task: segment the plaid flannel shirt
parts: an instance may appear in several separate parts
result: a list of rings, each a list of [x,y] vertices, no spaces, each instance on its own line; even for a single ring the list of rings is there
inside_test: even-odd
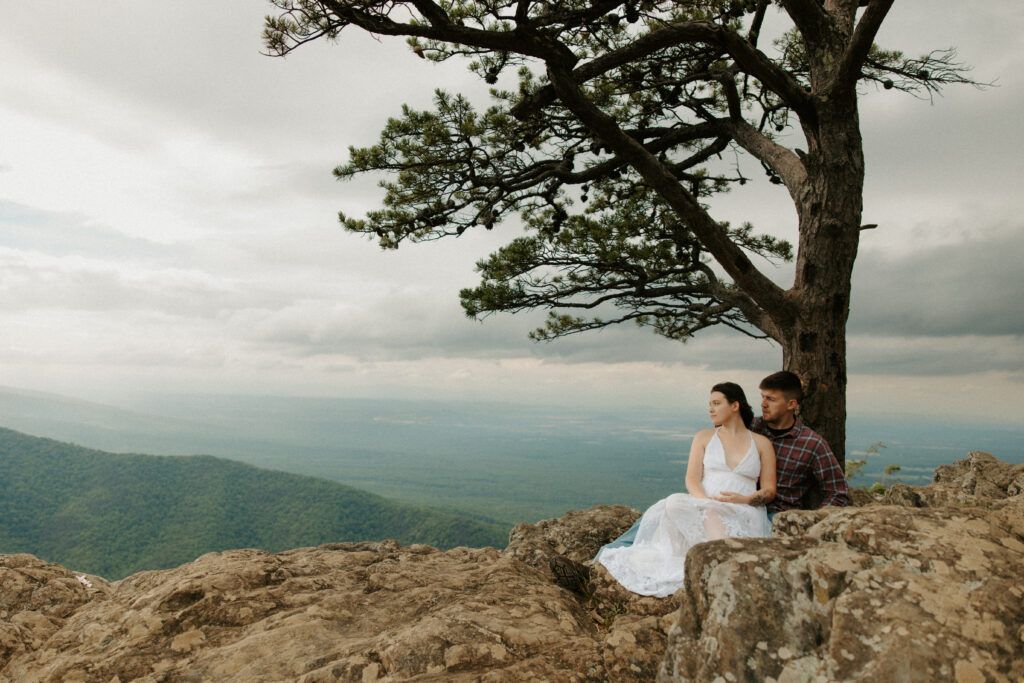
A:
[[[776,454],[776,496],[767,508],[769,512],[800,508],[801,499],[816,481],[820,486],[824,495],[821,505],[845,506],[849,504],[849,491],[845,476],[830,448],[821,436],[797,420],[787,432],[777,435],[768,430],[761,418],[755,418],[750,430],[767,436],[772,443]]]

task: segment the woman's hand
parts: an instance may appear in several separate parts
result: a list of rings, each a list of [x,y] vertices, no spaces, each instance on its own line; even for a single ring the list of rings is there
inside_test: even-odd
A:
[[[714,500],[722,502],[738,504],[749,504],[751,497],[734,492],[728,491],[721,491],[718,495],[714,496]]]

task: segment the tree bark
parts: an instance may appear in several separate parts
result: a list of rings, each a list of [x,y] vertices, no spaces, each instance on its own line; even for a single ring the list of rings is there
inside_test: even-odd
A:
[[[805,398],[801,407],[801,419],[826,439],[842,466],[845,462],[845,439],[847,368],[846,326],[849,315],[852,271],[858,248],[863,202],[864,161],[856,95],[846,98],[823,98],[818,107],[817,125],[806,131],[809,149],[805,157],[807,178],[796,199],[799,224],[799,245],[794,286],[791,292],[798,313],[790,326],[783,327],[783,368],[799,375],[804,382]]]
[[[784,6],[801,31],[809,62],[813,116],[799,116],[809,149],[800,155],[807,172],[801,188],[792,193],[798,216],[799,244],[794,285],[790,291],[797,313],[790,324],[780,321],[784,368],[798,374],[806,387],[800,418],[824,437],[841,465],[845,466],[847,361],[846,352],[846,326],[849,314],[852,271],[857,253],[863,208],[864,161],[856,87],[860,66],[878,27],[894,0],[875,0],[858,25],[856,0],[836,0],[823,6],[806,0],[784,0]]]

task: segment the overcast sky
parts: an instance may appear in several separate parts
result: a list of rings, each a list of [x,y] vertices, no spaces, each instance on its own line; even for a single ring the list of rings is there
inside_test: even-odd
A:
[[[309,44],[284,60],[260,55],[262,19],[273,8],[258,0],[153,2],[56,0],[44,3],[6,3],[0,41],[0,385],[124,404],[142,392],[176,392],[468,398],[611,406],[622,404],[703,406],[711,383],[733,378],[755,394],[758,379],[781,363],[779,349],[725,332],[710,332],[683,346],[632,326],[540,345],[525,338],[537,317],[503,315],[479,324],[462,316],[457,289],[477,283],[472,265],[510,237],[509,229],[383,252],[374,243],[339,229],[335,214],[359,215],[381,197],[372,180],[337,183],[330,170],[347,159],[347,146],[372,144],[385,120],[404,103],[425,108],[435,87],[480,93],[484,86],[458,64],[436,65],[414,58],[400,40],[379,42],[353,31],[338,44]],[[1021,116],[1024,106],[1024,7],[1019,0],[898,0],[878,42],[914,54],[955,45],[978,79],[999,84],[983,91],[960,86],[932,102],[868,87],[860,109],[868,159],[864,220],[880,227],[864,233],[856,270],[850,329],[850,411],[1014,420],[1024,412],[1024,277],[1024,207]],[[794,213],[783,189],[764,183],[719,202],[722,217],[793,237]],[[785,267],[772,276],[787,281]]]

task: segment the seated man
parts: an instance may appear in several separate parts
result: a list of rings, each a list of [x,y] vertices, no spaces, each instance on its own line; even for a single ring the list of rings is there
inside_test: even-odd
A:
[[[825,440],[801,422],[796,414],[803,392],[800,380],[794,373],[783,371],[768,376],[760,383],[762,417],[754,420],[750,430],[767,436],[771,440],[776,454],[777,487],[775,499],[768,504],[769,516],[780,511],[807,507],[806,496],[817,486],[823,495],[821,502],[813,507],[834,506],[845,506],[849,504],[849,491],[844,473]]]

